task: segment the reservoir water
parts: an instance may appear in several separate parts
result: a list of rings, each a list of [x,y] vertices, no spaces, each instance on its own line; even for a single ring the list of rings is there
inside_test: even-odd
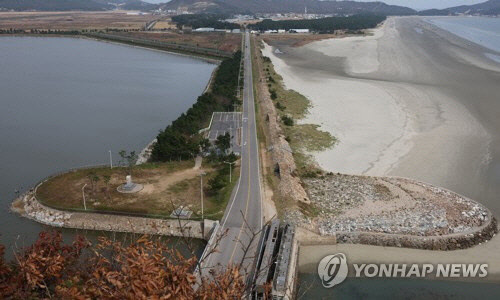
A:
[[[0,242],[7,246],[32,243],[43,226],[10,213],[9,206],[15,196],[14,189],[27,190],[41,179],[55,172],[79,166],[108,163],[109,159],[108,151],[112,150],[116,161],[120,150],[139,151],[155,137],[157,133],[189,108],[203,91],[216,65],[198,59],[155,51],[83,39],[51,37],[0,37]]]

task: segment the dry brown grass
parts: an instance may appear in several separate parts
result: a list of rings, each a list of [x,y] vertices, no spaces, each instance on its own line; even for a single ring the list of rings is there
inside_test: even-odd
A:
[[[204,33],[189,33],[185,34],[173,32],[122,32],[117,34],[136,38],[157,40],[163,42],[177,43],[179,44],[190,45],[198,47],[216,49],[229,52],[235,52],[241,48],[241,34],[224,33],[220,32]]]
[[[182,205],[190,207],[195,213],[199,210],[200,202],[200,191],[199,174],[201,170],[193,169],[194,164],[191,160],[187,162],[177,162],[153,164],[148,164],[133,169],[133,181],[144,185],[144,190],[134,194],[125,194],[117,192],[117,187],[124,183],[127,172],[127,168],[97,168],[77,171],[63,174],[49,180],[40,186],[37,191],[37,196],[44,204],[63,209],[83,209],[82,187],[86,184],[85,192],[87,203],[87,209],[127,212],[166,215],[170,215],[174,206]],[[100,178],[93,191],[89,174],[95,174]],[[104,180],[105,176],[110,176],[110,181],[107,188]],[[210,167],[204,170],[210,176]],[[207,198],[207,205],[211,207],[210,199]]]
[[[0,12],[0,29],[7,29],[11,28],[20,29],[35,29],[70,30],[93,29],[103,29],[107,28],[118,29],[142,29],[147,22],[156,19],[158,16],[148,15],[127,15],[125,11],[102,12],[79,12],[71,11],[69,12]]]
[[[176,29],[176,25],[169,20],[164,20],[157,22],[153,28],[155,30],[172,29]]]

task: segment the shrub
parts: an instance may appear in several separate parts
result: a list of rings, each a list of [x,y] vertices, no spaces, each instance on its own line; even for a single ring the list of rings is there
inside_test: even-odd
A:
[[[294,124],[294,122],[292,118],[288,116],[284,115],[286,116],[282,116],[282,118],[281,118],[283,123],[287,126],[293,126]]]
[[[272,100],[276,100],[278,96],[277,95],[276,91],[274,90],[270,90],[270,96]]]

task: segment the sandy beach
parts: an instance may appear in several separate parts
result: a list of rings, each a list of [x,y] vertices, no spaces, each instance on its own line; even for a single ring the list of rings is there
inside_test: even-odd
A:
[[[388,18],[383,26],[374,30],[372,36],[322,40],[295,49],[280,42],[265,46],[263,53],[270,58],[287,87],[296,90],[313,102],[309,114],[302,122],[322,125],[321,129],[329,132],[340,140],[333,148],[322,152],[312,153],[320,166],[326,170],[341,173],[380,176],[402,176],[444,187],[483,203],[498,217],[500,213],[500,103],[500,65],[485,54],[493,52],[443,30],[418,17]],[[309,272],[310,266],[326,254],[340,252],[350,253],[355,261],[368,261],[441,262],[480,261],[489,263],[493,281],[500,281],[500,239],[496,237],[488,243],[465,250],[445,252],[357,245],[313,246],[301,252],[300,263],[302,272]]]
[[[500,174],[492,174],[497,168],[500,155],[500,122],[497,117],[500,112],[500,104],[496,98],[500,91],[500,65],[483,55],[483,47],[465,41],[418,18],[390,18],[370,36],[323,40],[297,48],[278,45],[266,46],[262,53],[271,58],[277,71],[283,78],[285,85],[301,93],[311,100],[312,104],[309,115],[301,122],[318,124],[340,141],[331,149],[313,154],[320,166],[328,171],[379,176],[399,176],[411,178],[447,188],[484,203],[496,215],[500,214],[500,201],[496,200],[500,189]],[[275,53],[276,47],[282,54]]]

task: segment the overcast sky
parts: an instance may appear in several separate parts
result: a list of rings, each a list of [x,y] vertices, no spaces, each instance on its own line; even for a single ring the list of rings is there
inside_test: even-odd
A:
[[[445,8],[453,6],[474,4],[484,2],[487,0],[384,0],[380,1],[390,4],[400,5],[410,7],[416,9],[441,8]],[[161,3],[168,2],[167,0],[142,0],[151,3]],[[362,0],[367,2],[372,1],[377,1],[375,0]]]

